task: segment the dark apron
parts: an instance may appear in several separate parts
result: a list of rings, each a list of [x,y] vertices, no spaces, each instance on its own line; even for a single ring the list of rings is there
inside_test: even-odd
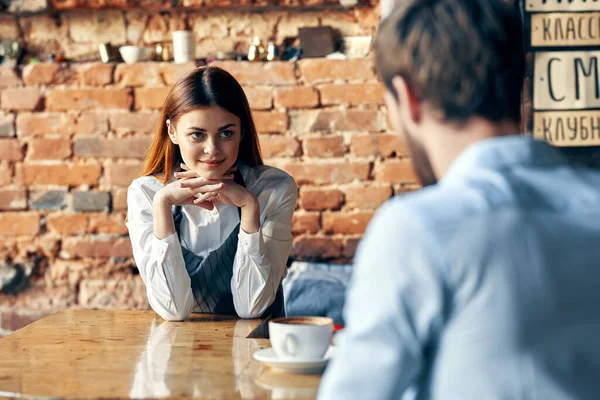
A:
[[[240,229],[239,223],[220,247],[210,252],[205,258],[198,256],[181,245],[181,248],[187,272],[190,277],[193,294],[201,313],[224,314],[236,314],[231,287],[234,260],[238,245],[238,237]],[[280,284],[274,301],[261,316],[263,317],[272,316],[273,318],[285,316],[283,290]],[[173,211],[175,228],[180,239],[180,226],[183,215],[181,206],[176,206]],[[241,174],[237,170],[234,176],[235,182],[245,187]],[[241,208],[237,209],[241,220]]]

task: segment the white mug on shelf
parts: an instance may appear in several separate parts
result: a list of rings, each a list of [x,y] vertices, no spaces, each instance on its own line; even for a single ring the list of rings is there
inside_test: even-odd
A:
[[[173,54],[175,63],[184,63],[195,60],[195,43],[193,33],[192,31],[184,30],[176,31],[172,32],[173,42]]]

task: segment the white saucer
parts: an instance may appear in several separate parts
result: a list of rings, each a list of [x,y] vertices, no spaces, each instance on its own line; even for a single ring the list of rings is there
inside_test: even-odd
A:
[[[285,360],[285,361],[278,359],[273,349],[271,348],[267,348],[259,350],[254,353],[254,359],[263,363],[273,369],[291,373],[318,373],[323,370],[333,355],[334,351],[334,347],[330,346],[323,358],[304,360]]]

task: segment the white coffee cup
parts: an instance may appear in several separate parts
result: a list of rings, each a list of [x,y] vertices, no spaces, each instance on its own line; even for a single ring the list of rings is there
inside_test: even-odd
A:
[[[193,31],[181,30],[172,32],[173,44],[173,55],[175,63],[184,63],[195,60],[195,45]]]
[[[330,345],[333,332],[333,319],[324,317],[282,317],[269,321],[269,335],[271,344],[274,351],[278,358],[282,360],[314,360],[321,359],[327,351]]]

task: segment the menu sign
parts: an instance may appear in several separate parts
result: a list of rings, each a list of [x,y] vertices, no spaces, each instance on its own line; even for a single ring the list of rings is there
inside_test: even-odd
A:
[[[531,45],[539,47],[548,47],[565,46],[569,47],[578,46],[596,46],[600,45],[600,12],[595,12],[591,13],[544,13],[531,15]]]
[[[542,139],[556,146],[596,146],[600,145],[600,111],[565,111],[563,112],[536,112],[534,116],[534,127],[533,134],[535,138]]]
[[[600,11],[600,0],[524,0],[525,2],[526,11],[531,12],[544,12],[563,11],[567,12],[572,11]]]
[[[600,108],[600,75],[599,67],[600,51],[580,52],[539,52],[535,54],[534,79],[534,110],[556,110],[579,109]]]
[[[600,146],[600,0],[521,0],[525,10],[525,27],[530,28],[529,37],[529,49],[534,52],[533,85],[533,135],[537,138],[543,139],[556,146]]]

